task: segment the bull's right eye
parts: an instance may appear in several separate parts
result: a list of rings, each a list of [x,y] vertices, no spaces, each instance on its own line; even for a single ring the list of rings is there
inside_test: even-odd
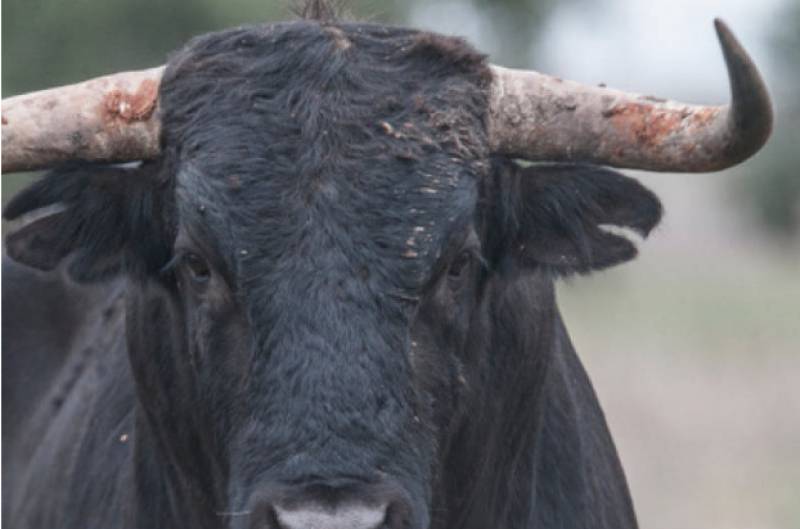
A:
[[[183,267],[186,271],[188,276],[194,283],[202,285],[209,281],[211,274],[210,269],[205,260],[195,254],[187,253],[181,259]]]

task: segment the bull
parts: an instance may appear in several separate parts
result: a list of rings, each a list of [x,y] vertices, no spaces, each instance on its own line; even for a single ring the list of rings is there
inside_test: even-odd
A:
[[[770,98],[752,61],[722,21],[715,22],[731,81],[732,104],[722,107],[692,106],[495,66],[461,39],[406,29],[336,20],[319,1],[309,8],[320,16],[284,23],[243,27],[195,38],[162,68],[122,74],[3,101],[3,170],[56,167],[9,202],[3,216],[26,221],[6,237],[4,341],[4,515],[9,526],[24,528],[445,529],[634,528],[637,523],[623,472],[597,397],[572,345],[555,302],[554,281],[620,264],[635,257],[636,245],[609,225],[648,235],[662,216],[658,198],[634,180],[603,166],[664,171],[712,171],[741,162],[764,145],[772,125]]]

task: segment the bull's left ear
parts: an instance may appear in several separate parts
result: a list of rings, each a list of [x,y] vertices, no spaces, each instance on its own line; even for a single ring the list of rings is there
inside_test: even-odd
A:
[[[613,228],[626,228],[646,237],[659,222],[662,214],[662,207],[657,197],[638,182],[610,169],[587,165],[539,165],[523,168],[509,162],[501,170],[501,187],[504,198],[506,243],[520,264],[547,269],[560,275],[583,274],[615,265],[630,260],[637,255],[636,246],[624,235]]]

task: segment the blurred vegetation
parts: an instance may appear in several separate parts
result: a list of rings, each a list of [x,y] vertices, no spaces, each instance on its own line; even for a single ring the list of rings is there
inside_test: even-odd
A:
[[[5,0],[2,4],[2,42],[4,51],[2,90],[4,96],[83,79],[117,70],[141,68],[164,62],[170,51],[176,49],[194,35],[246,23],[253,23],[291,18],[293,6],[303,3],[299,0],[238,0],[234,2],[220,2],[216,0],[173,1],[155,0],[74,0],[68,3],[49,0]],[[376,0],[338,0],[334,4],[344,4],[345,11],[359,18],[394,24],[405,24],[416,5],[465,3],[473,6],[492,29],[493,36],[503,43],[502,47],[513,61],[514,55],[525,56],[531,47],[532,37],[556,4],[556,0],[463,0],[459,2],[430,0],[398,1]]]
[[[776,128],[770,141],[739,186],[739,194],[755,215],[760,224],[769,232],[783,239],[800,241],[800,147],[800,69],[800,1],[795,0],[786,3],[775,22],[772,43],[780,75],[780,86],[771,87],[773,92],[776,117]]]

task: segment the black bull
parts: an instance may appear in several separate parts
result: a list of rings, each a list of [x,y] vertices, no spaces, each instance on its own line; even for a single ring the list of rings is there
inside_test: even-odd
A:
[[[489,152],[485,127],[487,64],[463,42],[411,31],[366,25],[334,29],[310,21],[262,28],[244,28],[201,37],[173,57],[161,88],[163,154],[139,166],[72,165],[52,172],[13,199],[4,213],[8,219],[59,202],[61,208],[25,225],[5,239],[8,254],[28,267],[6,262],[4,276],[3,515],[10,528],[157,528],[400,529],[628,528],[637,526],[623,473],[596,396],[565,331],[553,294],[556,278],[612,266],[635,257],[635,246],[600,226],[628,227],[646,236],[661,216],[659,200],[635,181],[607,169],[577,165],[522,165]],[[358,61],[341,59],[349,46],[359,49]]]

